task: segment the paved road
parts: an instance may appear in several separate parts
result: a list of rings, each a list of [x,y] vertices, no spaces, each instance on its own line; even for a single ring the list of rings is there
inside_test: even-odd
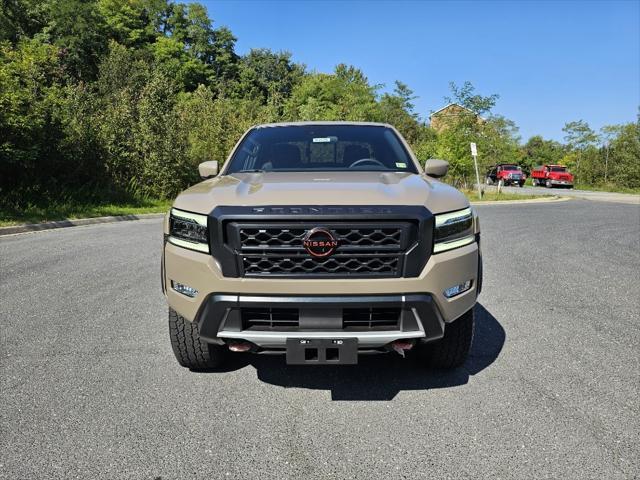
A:
[[[622,203],[640,205],[640,195],[636,194],[632,194],[609,192],[585,190],[561,188],[552,188],[524,186],[526,187],[503,187],[503,191],[510,193],[526,195],[558,195],[596,201]],[[484,185],[483,188],[490,189],[495,189],[498,187]]]
[[[167,336],[166,309],[159,287],[160,220],[150,220],[81,227],[0,238],[0,479],[61,478],[155,479],[204,478],[636,478],[640,470],[639,333],[640,209],[632,205],[570,201],[557,203],[481,207],[486,274],[473,353],[465,367],[448,374],[425,371],[419,364],[389,356],[368,357],[359,366],[339,368],[285,367],[282,357],[237,357],[225,372],[196,374],[180,368],[173,359]]]

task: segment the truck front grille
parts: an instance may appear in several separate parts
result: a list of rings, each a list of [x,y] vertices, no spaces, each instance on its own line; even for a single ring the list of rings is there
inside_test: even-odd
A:
[[[241,277],[322,278],[410,278],[419,276],[432,253],[434,216],[425,206],[415,205],[368,206],[364,205],[310,205],[267,206],[217,206],[208,214],[209,248],[224,277],[235,278]],[[318,252],[326,255],[318,257]]]
[[[304,249],[303,240],[307,233],[319,224],[245,224],[233,222],[228,225],[228,235],[231,241],[231,245],[237,256],[242,276],[259,277],[271,275],[294,277],[398,277],[402,272],[404,254],[412,243],[410,236],[412,224],[408,222],[367,224],[355,222],[348,225],[344,223],[319,223],[322,227],[330,231],[338,242],[338,247],[332,255],[325,257],[314,257]]]

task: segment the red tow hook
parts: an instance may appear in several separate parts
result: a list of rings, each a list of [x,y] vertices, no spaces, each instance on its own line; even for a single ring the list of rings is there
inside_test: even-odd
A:
[[[229,350],[233,352],[246,352],[252,349],[252,345],[246,342],[235,342],[233,343],[229,343],[228,346]]]
[[[405,351],[408,351],[412,349],[414,345],[414,341],[410,340],[396,340],[391,343],[392,349],[404,358],[405,356]]]

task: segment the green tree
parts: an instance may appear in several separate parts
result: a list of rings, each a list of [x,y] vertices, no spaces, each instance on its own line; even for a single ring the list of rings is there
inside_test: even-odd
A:
[[[188,142],[188,156],[192,171],[195,173],[195,168],[200,162],[214,160],[222,164],[239,138],[251,125],[275,121],[268,106],[264,106],[256,99],[217,98],[210,88],[200,85],[196,91],[181,96],[177,107],[178,115],[180,119],[180,128]]]
[[[252,49],[249,53],[240,59],[239,70],[238,97],[256,98],[266,105],[270,97],[287,98],[291,95],[294,87],[299,84],[304,74],[304,66],[292,62],[290,52],[273,52],[267,49]]]
[[[54,44],[60,48],[60,55],[67,74],[76,79],[85,81],[94,79],[97,73],[97,67],[101,57],[107,50],[107,40],[105,34],[106,24],[94,1],[74,0],[56,0],[51,3],[51,15],[47,30],[53,40]]]
[[[396,80],[394,90],[392,94],[388,93],[383,94],[379,103],[381,121],[388,123],[396,127],[407,140],[411,144],[416,144],[421,133],[421,126],[413,101],[417,98],[412,90],[405,84]]]
[[[610,175],[609,180],[613,183],[622,186],[636,189],[640,188],[640,119],[638,122],[630,123],[620,126],[617,136],[610,141]]]
[[[464,107],[469,109],[479,115],[482,115],[491,111],[499,98],[499,95],[495,94],[484,96],[475,93],[475,88],[470,81],[465,81],[463,85],[459,88],[454,82],[450,82],[449,85],[452,96],[448,96],[444,97],[446,103],[456,103]]]
[[[116,188],[134,190],[139,184],[139,180],[143,170],[143,162],[136,141],[139,114],[138,109],[141,98],[141,93],[146,87],[152,75],[151,68],[136,52],[115,42],[111,42],[109,53],[100,66],[96,87],[99,104],[93,117],[96,126],[97,134],[103,154],[103,163],[108,179]]]
[[[60,115],[61,105],[63,101],[62,72],[56,48],[35,39],[19,40],[15,48],[7,41],[0,42],[0,191],[5,202],[10,198],[13,202],[21,196],[25,189],[37,190],[38,184],[62,166],[63,162],[59,148],[59,141],[64,135]],[[52,187],[56,182],[55,176],[48,184]]]
[[[596,133],[589,127],[588,122],[581,120],[566,123],[562,130],[565,132],[565,139],[570,149],[575,151],[575,169],[574,174],[576,178],[576,183],[593,180],[594,175],[593,168],[596,163],[597,156],[594,152],[595,147],[599,139]],[[582,162],[588,162],[588,168],[583,168]]]
[[[45,27],[49,21],[50,2],[41,0],[0,0],[0,41],[7,40],[16,45],[20,40],[31,38]]]
[[[525,145],[520,148],[520,164],[529,171],[536,166],[547,164],[559,164],[564,156],[566,151],[565,147],[558,142],[551,140],[546,140],[541,136],[537,135],[530,138]]]
[[[207,83],[210,73],[210,68],[203,62],[186,51],[183,44],[173,37],[169,37],[161,36],[149,47],[153,53],[154,61],[167,78],[171,78],[176,86],[182,90],[191,91],[195,89],[198,85]]]
[[[180,121],[174,108],[176,100],[175,85],[160,72],[156,71],[152,75],[140,96],[135,142],[142,166],[139,176],[131,178],[135,182],[130,187],[146,196],[165,197],[174,196],[195,179],[195,169],[190,168],[187,152],[187,141],[180,131]]]
[[[213,74],[210,80],[220,94],[232,94],[233,88],[233,84],[238,80],[239,62],[239,58],[235,51],[235,46],[236,38],[227,27],[221,27],[214,31],[213,43],[211,47],[213,60],[212,65]]]
[[[493,116],[486,120],[478,122],[474,116],[464,116],[438,134],[436,143],[435,156],[449,161],[450,167],[449,179],[453,184],[468,188],[475,182],[475,171],[470,150],[470,142],[477,143],[479,168],[482,175],[489,166],[498,163],[511,163],[517,161],[519,140],[517,128],[513,122],[501,116]]]
[[[600,128],[600,138],[602,142],[602,148],[604,152],[605,169],[604,170],[604,184],[608,183],[609,165],[610,154],[611,146],[611,142],[616,138],[620,136],[624,129],[624,126],[620,125],[608,125]]]
[[[351,66],[341,64],[336,67],[334,74],[324,74],[316,73],[305,76],[302,80],[293,90],[291,96],[287,101],[284,109],[286,118],[292,120],[339,120],[370,121],[380,119],[380,113],[376,97],[378,86],[371,86],[361,70]]]
[[[152,43],[159,34],[158,30],[163,22],[168,4],[165,0],[97,0],[97,10],[104,19],[110,39],[114,39],[119,43],[128,47],[141,48],[148,44]]]

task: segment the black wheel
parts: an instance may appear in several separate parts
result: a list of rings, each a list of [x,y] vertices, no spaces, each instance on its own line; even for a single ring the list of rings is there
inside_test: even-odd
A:
[[[187,321],[187,320],[172,309],[169,309],[169,331],[172,348],[176,358],[181,366],[196,370],[210,369],[219,366],[222,362],[226,353],[223,347],[219,345],[210,344],[200,339],[197,323]]]
[[[519,185],[520,188],[523,188],[524,186],[524,182],[520,182]]]
[[[428,365],[433,368],[446,369],[452,369],[461,366],[467,358],[471,347],[474,327],[474,310],[473,308],[453,322],[445,325],[445,330],[444,337],[438,341],[426,344],[421,347]]]
[[[552,188],[552,184],[550,180],[547,180],[546,183],[546,187],[548,188]]]

